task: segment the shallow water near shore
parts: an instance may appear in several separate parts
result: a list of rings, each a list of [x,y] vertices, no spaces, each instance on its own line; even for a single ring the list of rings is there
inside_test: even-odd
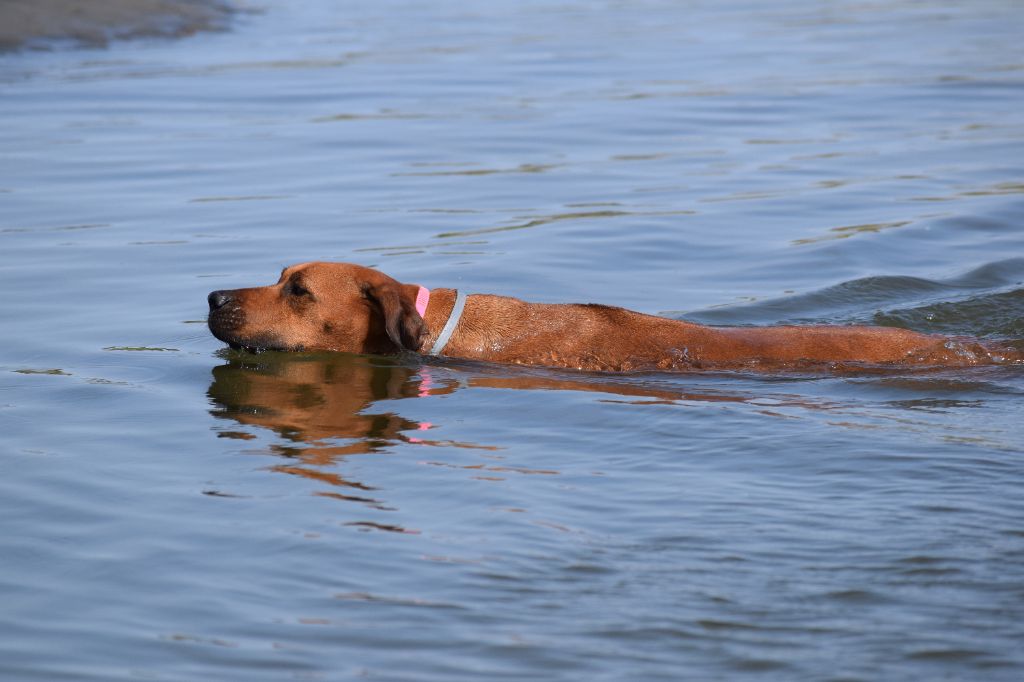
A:
[[[384,680],[589,679],[1019,680],[1024,672],[1024,367],[764,373],[598,374],[399,357],[234,352],[205,330],[208,291],[274,282],[282,266],[311,259],[362,262],[404,281],[551,302],[597,302],[711,324],[874,323],[958,336],[1024,339],[1024,20],[1016,3],[547,3],[268,3],[237,18],[230,32],[112,44],[109,48],[0,55],[0,467],[0,677],[13,680],[372,679]]]

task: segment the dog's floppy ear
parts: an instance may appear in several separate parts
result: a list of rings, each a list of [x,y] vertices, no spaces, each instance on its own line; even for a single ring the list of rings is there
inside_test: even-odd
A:
[[[394,280],[375,283],[364,283],[363,288],[364,295],[381,310],[385,331],[389,339],[400,349],[416,351],[420,349],[428,334],[427,326],[416,309],[414,296],[405,291],[406,287]]]

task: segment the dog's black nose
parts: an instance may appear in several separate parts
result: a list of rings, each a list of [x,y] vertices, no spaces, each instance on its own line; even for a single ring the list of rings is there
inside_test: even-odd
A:
[[[219,290],[210,293],[208,296],[208,302],[210,310],[213,311],[222,307],[229,303],[232,299],[231,293],[226,291]]]

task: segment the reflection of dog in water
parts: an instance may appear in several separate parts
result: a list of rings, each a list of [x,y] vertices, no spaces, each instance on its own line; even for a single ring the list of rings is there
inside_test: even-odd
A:
[[[208,297],[210,311],[208,323],[213,335],[232,346],[260,350],[321,350],[384,354],[406,350],[433,355],[498,362],[603,371],[656,370],[688,370],[700,368],[775,368],[838,365],[911,365],[960,366],[1024,361],[1024,351],[994,343],[929,335],[901,329],[864,326],[788,326],[733,328],[710,327],[596,304],[538,304],[492,295],[467,295],[452,289],[428,289],[414,284],[403,284],[376,270],[352,264],[314,262],[286,268],[275,285],[213,292]]]
[[[275,448],[283,454],[315,455],[318,460],[310,463],[327,464],[335,456],[370,453],[404,438],[403,432],[421,430],[421,424],[387,412],[374,414],[363,412],[376,402],[417,396],[421,390],[415,370],[407,367],[374,365],[351,356],[321,357],[266,359],[256,363],[234,361],[213,369],[214,380],[209,389],[209,396],[219,408],[214,414],[220,417],[228,417],[242,424],[268,428],[295,446]],[[338,444],[337,439],[352,439],[352,443]]]
[[[694,392],[592,375],[575,379],[548,372],[503,372],[499,366],[478,366],[473,373],[459,373],[458,380],[445,371],[443,379],[431,378],[429,365],[414,368],[383,359],[341,354],[266,354],[257,358],[238,356],[215,368],[208,395],[215,406],[211,414],[247,427],[267,428],[282,439],[268,449],[289,459],[271,468],[275,471],[302,476],[334,487],[332,492],[317,494],[349,500],[377,504],[369,495],[372,487],[342,476],[335,465],[347,456],[382,452],[399,443],[456,447],[494,453],[501,448],[490,445],[431,439],[431,425],[407,419],[386,407],[388,401],[443,395],[476,388],[511,390],[565,390],[603,393],[643,404],[679,401],[747,402],[751,397],[717,392]],[[484,463],[466,466],[470,469],[498,476],[506,469],[490,458]],[[221,429],[220,436],[246,440],[256,437],[246,429]],[[794,402],[795,406],[815,407]],[[772,404],[787,404],[784,399]]]
[[[292,445],[273,447],[276,453],[297,457],[310,464],[326,465],[345,455],[376,453],[397,442],[452,445],[493,450],[491,446],[426,440],[430,424],[413,421],[381,408],[387,401],[451,394],[460,389],[482,388],[512,390],[560,390],[594,392],[657,403],[684,400],[708,402],[747,402],[748,397],[717,392],[699,393],[593,377],[582,381],[548,374],[478,372],[460,379],[431,380],[429,367],[415,368],[378,359],[339,354],[299,355],[264,355],[256,359],[239,357],[213,369],[213,380],[207,393],[216,406],[213,415],[270,430]],[[226,437],[249,438],[245,433],[222,430]]]
[[[272,445],[270,450],[292,460],[272,467],[276,471],[301,476],[344,489],[349,492],[319,493],[344,499],[372,503],[377,502],[365,496],[370,487],[344,477],[331,466],[344,456],[379,452],[398,442],[417,441],[409,434],[424,431],[428,426],[387,411],[367,412],[376,401],[415,397],[423,390],[414,370],[403,366],[371,365],[366,358],[337,355],[333,356],[291,356],[267,357],[257,362],[233,361],[213,369],[213,381],[207,393],[217,408],[212,411],[215,416],[236,420],[240,425],[261,427],[275,432],[285,443]],[[253,438],[251,434],[226,429],[221,436],[244,439]]]

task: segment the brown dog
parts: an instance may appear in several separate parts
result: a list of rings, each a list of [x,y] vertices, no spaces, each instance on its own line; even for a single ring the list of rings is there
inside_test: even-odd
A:
[[[643,314],[619,308],[592,304],[538,304],[492,295],[465,295],[451,289],[427,290],[415,284],[403,284],[376,270],[352,264],[312,262],[286,268],[275,285],[210,293],[208,325],[215,337],[233,346],[254,350],[327,351],[386,354],[403,350],[476,360],[601,371],[671,370],[680,371],[705,368],[775,368],[859,365],[922,365],[955,366],[1024,362],[1022,350],[972,339],[953,339],[899,329],[863,326],[784,326],[749,328],[717,328]]]

